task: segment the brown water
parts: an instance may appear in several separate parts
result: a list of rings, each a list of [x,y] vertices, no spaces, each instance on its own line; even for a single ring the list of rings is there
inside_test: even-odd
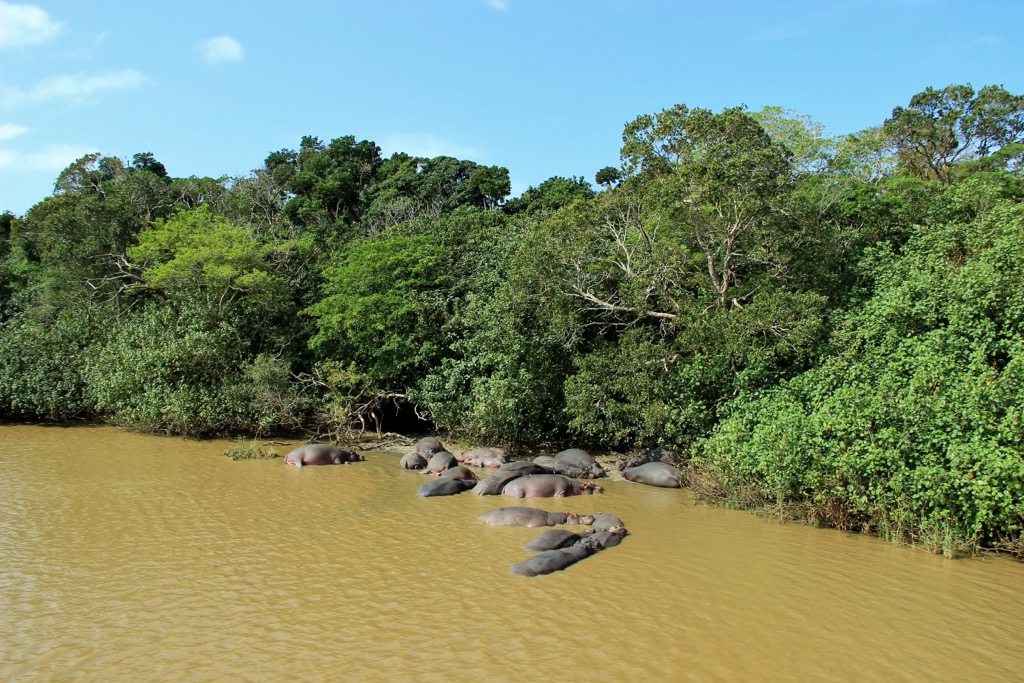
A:
[[[632,534],[622,543],[559,573],[533,579],[510,575],[506,568],[529,555],[519,547],[539,530],[485,526],[474,518],[492,507],[522,503],[506,497],[420,498],[414,491],[427,477],[398,469],[398,453],[370,453],[366,462],[343,466],[294,468],[277,461],[234,462],[219,455],[227,442],[197,442],[137,435],[106,427],[0,426],[0,680],[301,681],[548,681],[1021,680],[1024,675],[1024,565],[1002,558],[951,560],[866,537],[769,522],[748,514],[696,505],[687,493],[611,480],[604,495],[527,502],[549,510],[610,511],[624,518]]]

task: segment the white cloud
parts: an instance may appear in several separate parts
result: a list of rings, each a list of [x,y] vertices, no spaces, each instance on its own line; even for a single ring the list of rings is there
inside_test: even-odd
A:
[[[486,0],[486,4],[493,9],[499,11],[506,11],[508,8],[508,0]]]
[[[4,123],[0,125],[0,140],[8,140],[19,136],[30,130],[26,127],[18,124]]]
[[[57,35],[60,30],[60,25],[50,19],[46,12],[34,5],[9,3],[0,0],[0,49],[5,49],[41,43]]]
[[[11,150],[0,149],[0,170],[33,171],[58,171],[63,169],[71,163],[86,154],[97,151],[95,148],[64,144],[53,144],[40,151],[31,153],[23,153]]]
[[[229,36],[218,36],[209,38],[201,42],[198,47],[204,61],[211,65],[223,63],[240,61],[244,55],[244,48],[238,41]]]
[[[430,158],[438,156],[450,156],[466,160],[481,162],[483,155],[479,150],[431,135],[420,135],[397,134],[386,136],[378,143],[385,154],[390,155],[400,151],[412,156]]]
[[[38,103],[61,100],[73,103],[79,103],[89,100],[92,96],[105,91],[131,89],[139,87],[145,79],[140,72],[130,69],[95,75],[62,75],[44,79],[28,90],[0,86],[0,106],[12,107],[17,105]]]

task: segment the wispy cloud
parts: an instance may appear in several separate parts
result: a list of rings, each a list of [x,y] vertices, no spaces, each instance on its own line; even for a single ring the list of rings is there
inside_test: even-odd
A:
[[[0,140],[7,140],[12,139],[26,133],[29,129],[26,127],[18,124],[8,123],[0,124]]]
[[[140,86],[145,79],[141,73],[132,69],[93,75],[78,74],[74,75],[63,75],[46,78],[27,90],[0,85],[0,106],[12,107],[28,104],[35,104],[56,101],[63,101],[75,104],[85,102],[103,92],[117,90],[134,89]]]
[[[399,152],[403,152],[413,156],[431,158],[438,156],[450,156],[466,160],[481,161],[482,153],[477,149],[432,135],[395,134],[384,137],[379,143],[384,153],[389,155]]]
[[[214,65],[229,62],[236,62],[241,61],[244,55],[244,48],[238,41],[229,36],[217,36],[206,39],[198,44],[198,49],[204,61],[209,64]]]
[[[491,8],[497,11],[508,11],[508,0],[486,0],[486,4]]]
[[[6,49],[42,43],[57,35],[60,30],[60,23],[53,22],[45,11],[34,5],[9,3],[0,0],[0,49]]]
[[[63,169],[71,163],[86,154],[97,151],[96,148],[64,144],[53,144],[37,152],[25,153],[12,150],[0,149],[0,170],[27,171],[58,171]]]

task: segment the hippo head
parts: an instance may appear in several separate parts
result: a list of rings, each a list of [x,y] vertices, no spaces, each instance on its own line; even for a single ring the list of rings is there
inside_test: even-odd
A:
[[[580,515],[576,513],[567,513],[567,518],[565,523],[568,524],[591,525],[594,521],[593,515]]]
[[[596,493],[601,493],[605,490],[601,487],[593,482],[585,481],[580,483],[580,488],[582,493],[587,493],[591,494]]]
[[[341,449],[341,453],[335,462],[339,463],[365,461],[365,457],[362,455],[354,451],[345,449]]]

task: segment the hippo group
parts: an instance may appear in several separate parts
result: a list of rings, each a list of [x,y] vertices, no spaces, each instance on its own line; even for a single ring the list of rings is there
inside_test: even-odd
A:
[[[579,533],[566,530],[547,529],[522,547],[540,553],[508,567],[511,573],[523,576],[538,576],[561,570],[599,551],[619,544],[628,533],[620,518],[609,513],[596,513],[592,515],[582,515],[570,512],[549,512],[528,507],[502,507],[477,516],[479,520],[491,525],[536,527],[562,525],[592,525],[591,529]]]

